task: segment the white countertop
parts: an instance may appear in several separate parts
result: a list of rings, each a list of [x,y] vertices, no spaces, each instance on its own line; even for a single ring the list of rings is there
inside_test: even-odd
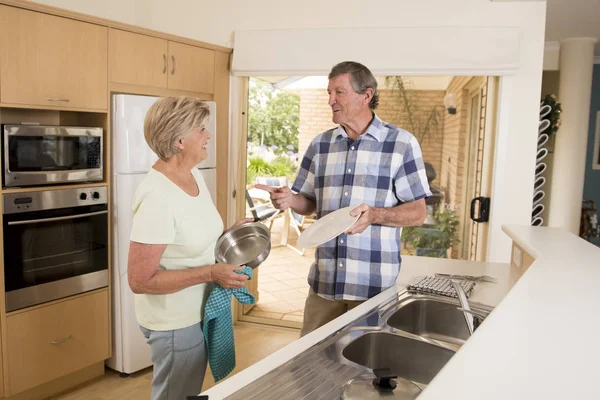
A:
[[[503,231],[536,259],[487,319],[440,372],[420,396],[418,400],[443,399],[477,400],[512,399],[600,399],[600,343],[598,336],[600,329],[600,249],[572,234],[553,228],[517,226],[503,226]]]
[[[211,400],[222,399],[276,368],[354,320],[395,293],[402,290],[418,275],[432,275],[438,272],[475,275],[488,275],[498,278],[498,284],[478,283],[470,300],[495,307],[494,311],[445,366],[418,399],[503,399],[600,399],[600,367],[596,364],[600,357],[600,342],[595,340],[600,328],[600,249],[567,232],[551,228],[519,226],[506,226],[502,229],[525,250],[537,259],[524,274],[506,264],[404,256],[400,275],[396,285],[320,328],[204,392]]]
[[[396,285],[341,316],[335,320],[306,336],[301,338],[259,362],[216,385],[202,394],[209,395],[210,400],[222,399],[238,390],[289,360],[353,321],[366,312],[394,294],[401,291],[419,275],[433,275],[437,272],[474,275],[488,275],[499,279],[497,284],[479,282],[469,300],[492,306],[496,306],[518,279],[519,275],[518,271],[511,271],[508,264],[498,263],[479,262],[410,256],[403,256],[402,267]]]

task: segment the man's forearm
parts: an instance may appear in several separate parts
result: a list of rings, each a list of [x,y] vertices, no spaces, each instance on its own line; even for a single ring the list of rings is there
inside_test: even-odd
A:
[[[385,208],[370,208],[374,211],[373,224],[375,224],[396,227],[405,227],[422,225],[426,217],[426,208],[424,198],[416,201],[403,204],[395,207]]]
[[[315,201],[308,198],[301,194],[294,194],[291,208],[297,213],[301,215],[309,215],[313,213],[316,209],[316,205]]]

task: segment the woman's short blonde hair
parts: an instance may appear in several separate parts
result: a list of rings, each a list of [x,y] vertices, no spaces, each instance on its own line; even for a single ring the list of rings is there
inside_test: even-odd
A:
[[[149,146],[157,155],[160,159],[168,159],[180,150],[175,146],[176,142],[189,134],[196,129],[200,128],[206,124],[210,115],[210,110],[207,104],[200,100],[192,97],[181,96],[179,97],[163,97],[156,101],[149,109],[145,117],[144,126],[144,133],[145,139]]]

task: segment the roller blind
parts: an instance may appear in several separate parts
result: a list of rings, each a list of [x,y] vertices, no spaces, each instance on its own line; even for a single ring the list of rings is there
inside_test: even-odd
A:
[[[240,31],[235,32],[232,68],[232,75],[239,76],[292,75],[297,76],[326,75],[334,64],[347,59],[364,63],[375,75],[429,75],[442,74],[471,75],[513,75],[519,67],[519,29],[514,27],[383,27],[379,28],[348,28]]]

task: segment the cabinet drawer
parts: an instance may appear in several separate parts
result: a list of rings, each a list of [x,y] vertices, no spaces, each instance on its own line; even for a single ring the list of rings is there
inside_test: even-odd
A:
[[[7,317],[7,344],[9,383],[8,387],[10,396],[76,371],[92,364],[106,359],[110,356],[109,341],[109,307],[108,290]]]

